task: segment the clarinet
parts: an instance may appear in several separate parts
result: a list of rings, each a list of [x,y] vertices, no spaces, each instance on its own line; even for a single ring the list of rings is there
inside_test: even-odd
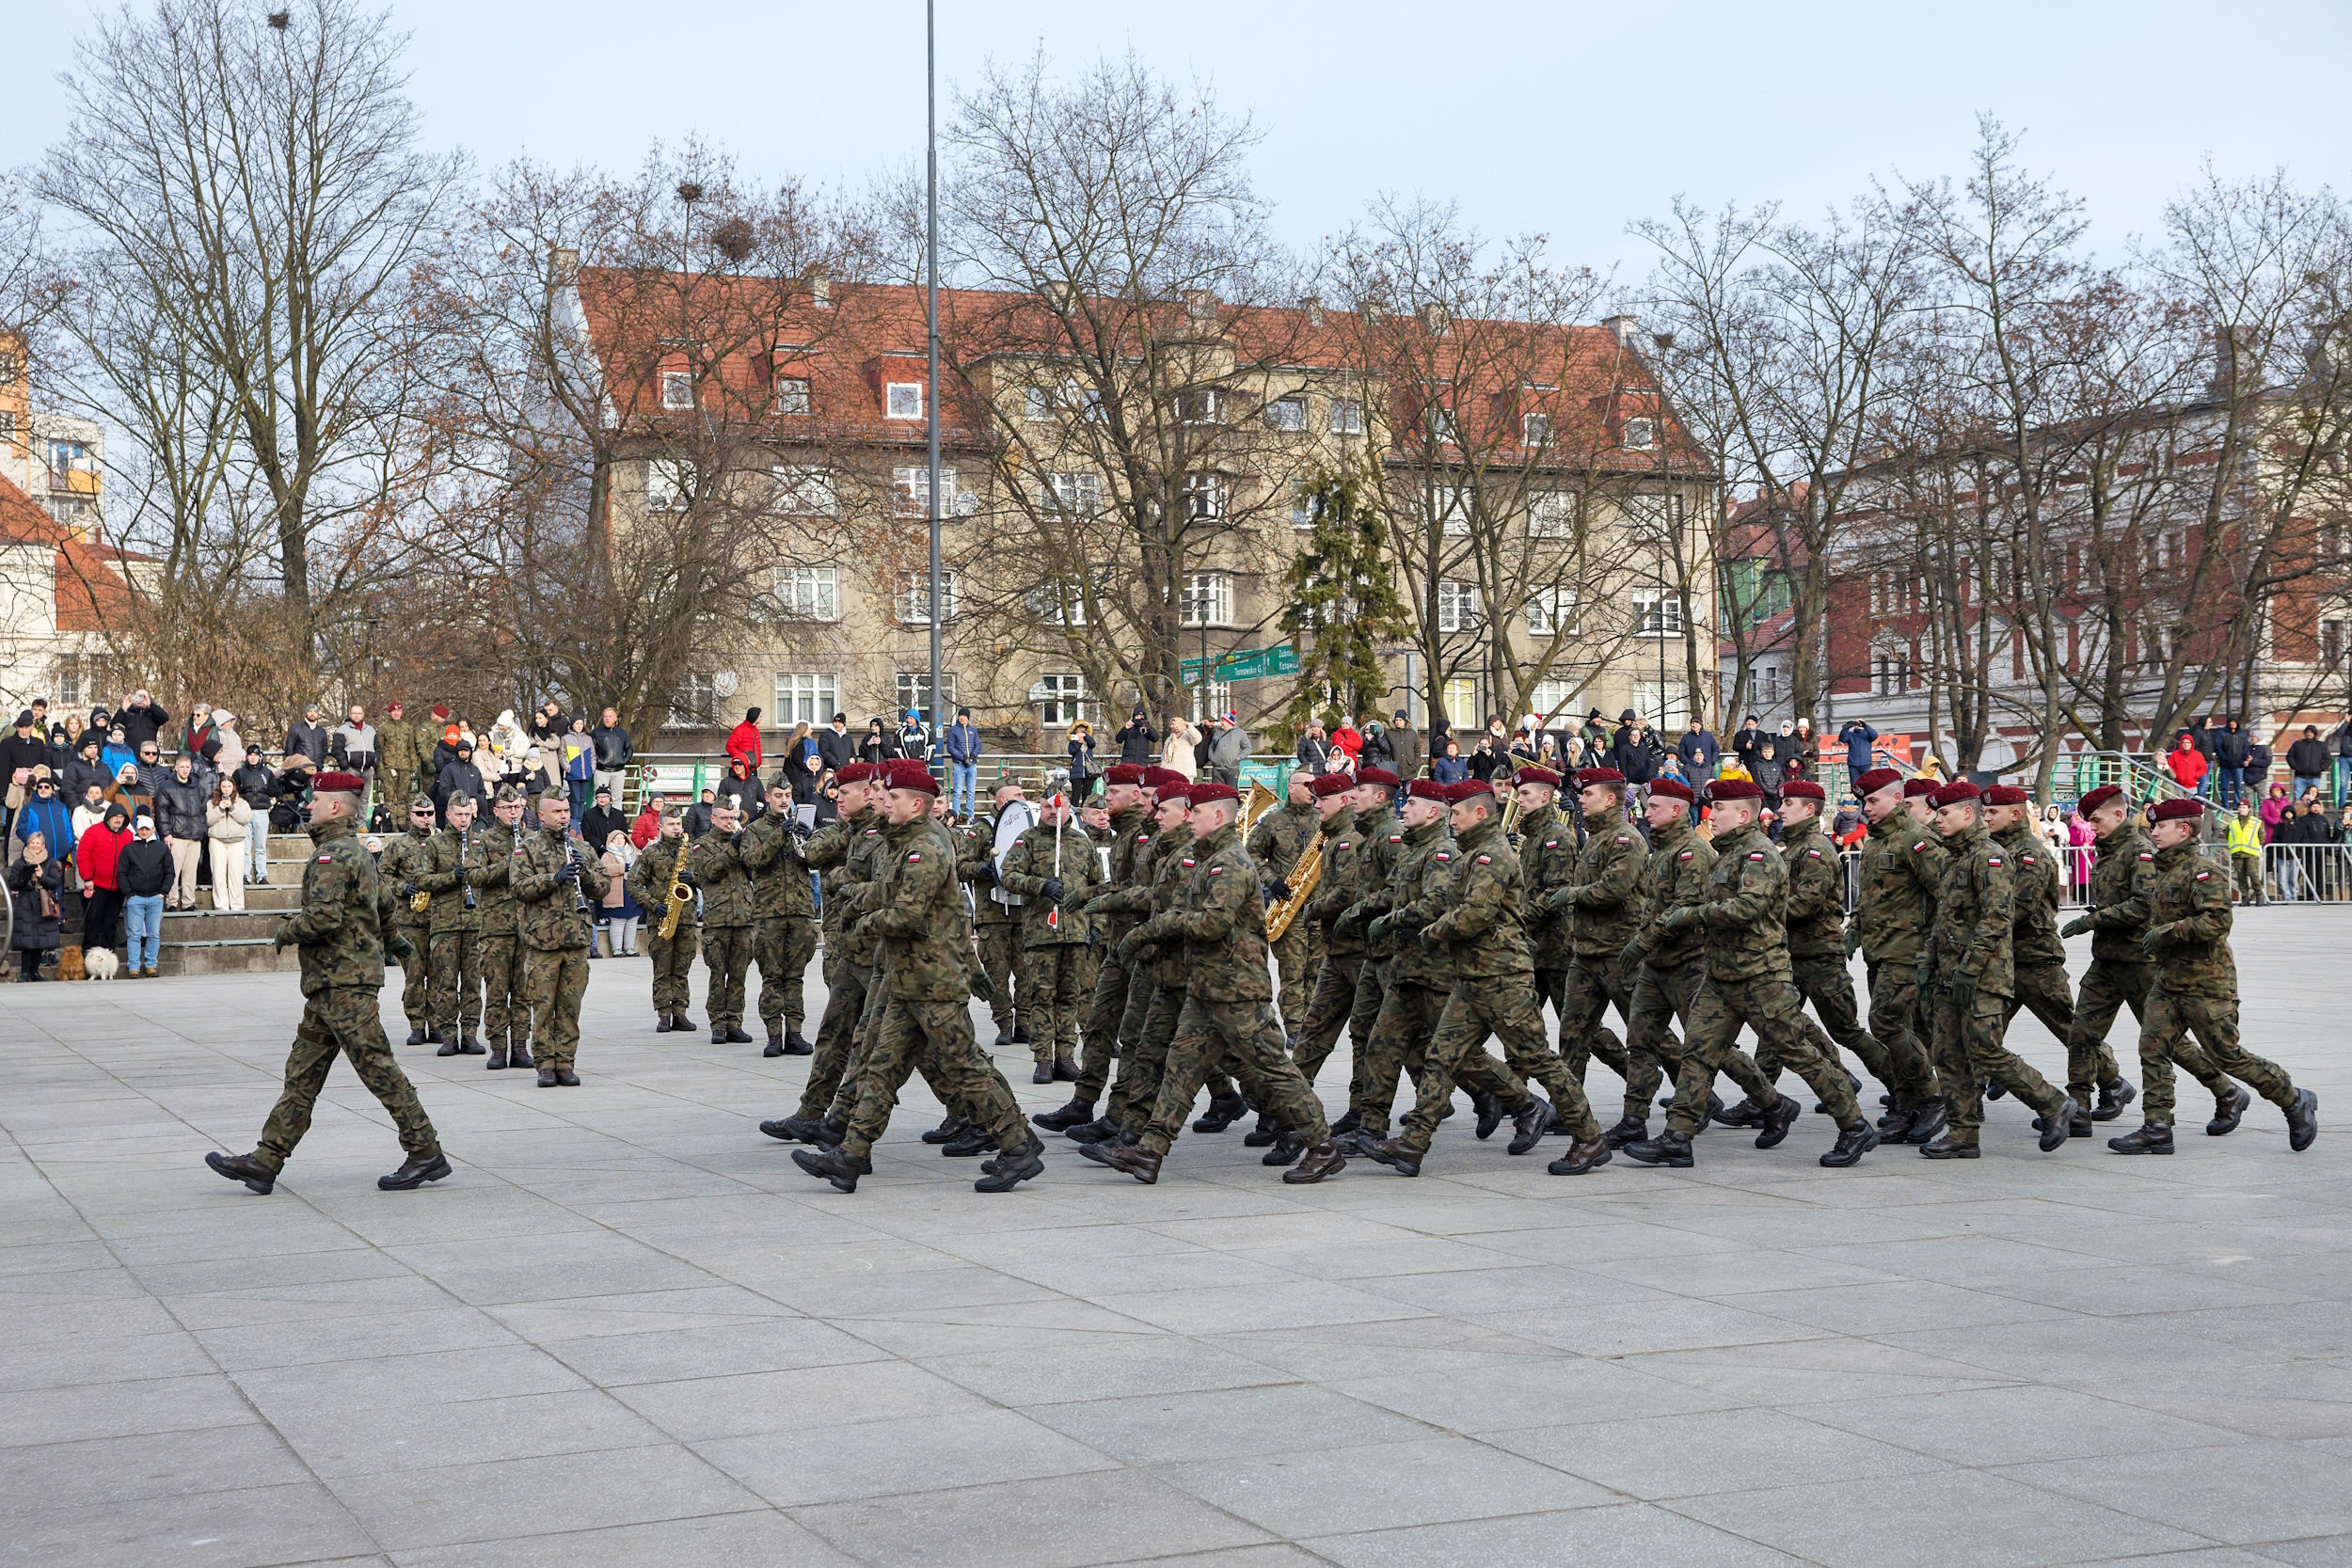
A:
[[[591,907],[580,879],[573,881],[575,892],[575,911],[582,915],[591,915]],[[579,841],[566,837],[567,859],[580,866],[584,877],[584,862],[580,853]]]
[[[470,828],[461,832],[461,847],[457,871],[458,886],[462,895],[464,910],[470,911],[476,908],[475,892],[467,879],[466,863],[470,852]]]

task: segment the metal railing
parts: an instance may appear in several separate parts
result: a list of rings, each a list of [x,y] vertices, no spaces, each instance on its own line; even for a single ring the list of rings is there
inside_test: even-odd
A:
[[[2238,902],[2304,904],[2352,903],[2352,844],[2265,845],[2257,872],[2255,856],[2232,854],[2226,843],[2216,841],[2200,845],[2201,855],[2228,877]],[[2061,862],[2060,909],[2074,911],[2089,907],[2090,875],[2098,856],[2094,847],[2070,846],[2051,849]],[[1849,913],[1857,904],[1862,850],[1851,847],[1841,852]]]

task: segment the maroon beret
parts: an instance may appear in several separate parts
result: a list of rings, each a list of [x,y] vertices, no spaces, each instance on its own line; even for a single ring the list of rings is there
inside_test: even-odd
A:
[[[835,775],[836,783],[843,784],[865,783],[872,779],[880,770],[877,765],[862,762],[854,762],[845,765],[837,770]]]
[[[1593,767],[1579,770],[1575,777],[1579,788],[1603,784],[1622,784],[1626,783],[1625,777],[1618,769],[1603,767]]]
[[[1937,795],[1941,786],[1936,780],[1913,776],[1905,782],[1903,792],[1904,799],[1931,798]]]
[[[2023,805],[2028,802],[2030,797],[2025,789],[2012,785],[1994,785],[1984,792],[1983,799],[1988,805],[2006,806]]]
[[[1452,798],[1449,792],[1452,786],[1425,779],[1416,779],[1406,788],[1409,798],[1446,801]]]
[[[1976,784],[1964,780],[1949,782],[1935,792],[1931,803],[1938,809],[1950,805],[1981,800],[1981,792]]]
[[[1708,788],[1709,800],[1717,802],[1740,800],[1760,800],[1762,796],[1761,788],[1750,780],[1727,779],[1715,781]]]
[[[1857,796],[1867,796],[1900,781],[1901,776],[1895,768],[1881,767],[1868,769],[1854,779],[1853,786]]]
[[[2120,785],[2106,784],[2082,795],[2075,809],[2086,817],[2110,801],[2122,796],[2123,792]]]
[[[314,793],[347,794],[361,794],[367,789],[367,782],[361,775],[345,771],[326,771],[316,776],[312,783]]]
[[[1520,768],[1513,776],[1514,785],[1533,784],[1557,785],[1561,781],[1561,775],[1556,771],[1537,766],[1531,765]]]
[[[1221,800],[1238,800],[1239,793],[1234,786],[1213,781],[1193,784],[1187,792],[1190,804],[1194,807]]]
[[[1489,782],[1473,779],[1466,779],[1445,786],[1446,798],[1452,803],[1473,802],[1483,800],[1491,805],[1496,800]]]
[[[1106,784],[1121,784],[1136,785],[1143,784],[1144,765],[1120,763],[1113,765],[1106,769],[1104,775]]]
[[[1332,772],[1313,779],[1310,787],[1314,797],[1319,800],[1347,793],[1354,787],[1356,782],[1352,776],[1344,772]]]
[[[1800,799],[1826,801],[1826,792],[1819,784],[1804,780],[1793,780],[1784,784],[1781,793],[1784,800]]]
[[[1393,789],[1399,786],[1401,780],[1392,770],[1377,767],[1367,767],[1359,769],[1357,775],[1357,782],[1360,784],[1375,785]]]
[[[1188,787],[1189,781],[1181,773],[1169,768],[1154,765],[1143,768],[1139,782],[1146,787],[1163,791],[1183,791]]]
[[[1695,799],[1692,789],[1679,779],[1662,778],[1652,782],[1648,787],[1651,797],[1663,796],[1690,803]]]
[[[2164,800],[2152,807],[2149,814],[2152,822],[2176,819],[2193,819],[2202,816],[2205,808],[2201,802],[2193,799],[2183,798]]]
[[[940,794],[938,782],[922,762],[913,759],[896,759],[886,764],[886,787],[893,790],[901,789],[919,790],[934,796]]]

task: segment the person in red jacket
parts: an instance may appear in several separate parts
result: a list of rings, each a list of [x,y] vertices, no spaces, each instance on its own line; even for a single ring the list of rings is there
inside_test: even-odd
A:
[[[2201,793],[2201,783],[2208,769],[2207,758],[2196,748],[2192,736],[2185,729],[2180,734],[2174,750],[2167,754],[2165,760],[2169,769],[2183,789],[2194,793]]]
[[[121,953],[120,921],[123,908],[116,873],[116,864],[121,847],[132,839],[127,809],[119,803],[110,804],[103,819],[86,829],[73,852],[73,864],[84,902],[83,945],[104,947]]]
[[[658,800],[650,794],[646,794],[640,815],[631,825],[630,837],[633,846],[641,851],[659,836],[660,817]]]
[[[735,726],[731,732],[725,748],[727,755],[744,763],[748,772],[756,776],[762,764],[763,754],[758,721],[763,710],[755,706],[747,708],[743,721]]]

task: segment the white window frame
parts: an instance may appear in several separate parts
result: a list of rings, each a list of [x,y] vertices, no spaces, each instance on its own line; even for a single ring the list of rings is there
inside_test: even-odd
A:
[[[1040,675],[1031,699],[1039,704],[1041,725],[1063,729],[1081,721],[1091,723],[1091,701],[1087,692],[1083,673],[1054,673]]]
[[[1551,417],[1548,412],[1532,412],[1521,416],[1521,446],[1528,448],[1541,447],[1549,441],[1550,434]]]
[[[1530,499],[1528,518],[1529,535],[1534,538],[1568,538],[1573,536],[1577,508],[1575,493],[1566,489],[1537,492]]]
[[[1337,436],[1361,436],[1364,432],[1364,410],[1360,399],[1331,399],[1329,407],[1328,433]]]
[[[1537,637],[1574,636],[1581,631],[1581,596],[1577,587],[1555,585],[1535,590],[1526,604],[1526,627],[1529,635]]]
[[[913,672],[901,671],[896,673],[895,689],[898,700],[893,713],[900,721],[910,708],[919,709],[928,722],[937,711],[930,700],[930,673],[928,670]],[[946,706],[951,712],[958,705],[956,673],[942,669],[941,685]]]
[[[1632,635],[1649,637],[1681,637],[1684,631],[1679,595],[1671,588],[1644,587],[1629,590],[1628,594],[1631,614],[1630,631]]]
[[[1624,422],[1622,444],[1626,450],[1642,451],[1653,450],[1656,446],[1656,420],[1648,417],[1630,417]]]
[[[1573,706],[1580,695],[1578,682],[1555,677],[1537,682],[1530,695],[1528,710],[1549,723],[1573,714]]]
[[[1211,679],[1204,686],[1197,680],[1184,688],[1192,721],[1205,726],[1227,712],[1234,711],[1232,683]]]
[[[785,612],[797,618],[824,623],[837,622],[840,618],[839,570],[836,566],[787,565],[776,568],[775,598]]]
[[[1470,677],[1454,677],[1445,681],[1440,690],[1449,722],[1456,733],[1454,736],[1458,745],[1463,735],[1471,736],[1473,747],[1476,736],[1482,731],[1482,721],[1478,714],[1477,681]],[[1463,760],[1468,760],[1469,753],[1466,750]]]
[[[686,411],[695,408],[694,377],[691,372],[665,371],[661,372],[660,381],[661,406],[668,411]]]
[[[1469,580],[1446,578],[1438,582],[1438,629],[1441,634],[1476,631],[1482,624],[1477,583]]]
[[[1636,678],[1632,683],[1632,700],[1629,705],[1637,714],[1649,721],[1654,733],[1662,737],[1671,737],[1687,726],[1690,708],[1688,682],[1680,678],[1670,678],[1663,682]]]
[[[775,378],[776,399],[776,414],[787,417],[805,417],[813,411],[813,390],[810,377],[780,375]]]
[[[1217,388],[1203,388],[1180,394],[1178,402],[1179,423],[1190,426],[1213,426],[1221,422],[1224,414],[1223,392]]]
[[[1300,484],[1295,487],[1291,506],[1291,521],[1294,529],[1304,531],[1312,529],[1315,521],[1309,485]]]
[[[1101,475],[1088,470],[1045,471],[1040,474],[1038,490],[1040,505],[1043,509],[1084,518],[1095,516],[1101,509]]]
[[[788,515],[803,516],[836,515],[840,511],[839,478],[833,469],[816,466],[775,465],[770,471],[776,488],[775,503],[778,510]]]
[[[673,695],[663,727],[670,730],[679,730],[716,727],[722,693],[718,692],[716,680],[713,674],[691,673],[684,678],[679,690]]]
[[[895,616],[903,626],[927,627],[932,623],[929,614],[930,573],[927,567],[908,574],[894,602]],[[958,575],[956,570],[942,568],[940,582],[943,613],[938,618],[943,626],[954,620],[958,611]]]
[[[914,515],[928,515],[929,492],[929,465],[897,466],[893,472],[893,483],[901,511]],[[960,491],[955,468],[943,465],[940,472],[943,501],[940,511],[942,516],[972,515],[977,499]]]
[[[1445,536],[1467,537],[1470,532],[1470,512],[1472,494],[1470,487],[1460,483],[1440,482],[1431,484],[1428,494],[1428,503],[1431,509],[1431,520],[1438,522]]]
[[[697,484],[697,470],[691,459],[647,459],[645,473],[645,509],[649,512],[685,511],[691,503]]]
[[[884,384],[884,418],[893,420],[921,420],[925,419],[924,386],[921,382],[889,381]],[[911,395],[911,412],[907,410],[910,405],[904,401],[905,395]]]
[[[1232,626],[1232,581],[1228,574],[1219,572],[1187,574],[1180,599],[1179,625],[1188,627],[1218,627]]]
[[[1186,521],[1223,522],[1228,516],[1230,497],[1227,483],[1223,476],[1211,472],[1194,472],[1185,475],[1183,481]]]
[[[1025,422],[1033,423],[1050,422],[1054,416],[1052,394],[1047,388],[1040,387],[1026,387],[1023,392],[1023,419]]]
[[[1286,433],[1303,433],[1307,427],[1307,404],[1303,393],[1276,399],[1267,403],[1264,408],[1264,422],[1269,429]]]
[[[793,725],[807,721],[814,732],[829,723],[833,713],[840,710],[837,675],[822,672],[775,672],[773,679],[773,708],[778,727],[788,734]]]

